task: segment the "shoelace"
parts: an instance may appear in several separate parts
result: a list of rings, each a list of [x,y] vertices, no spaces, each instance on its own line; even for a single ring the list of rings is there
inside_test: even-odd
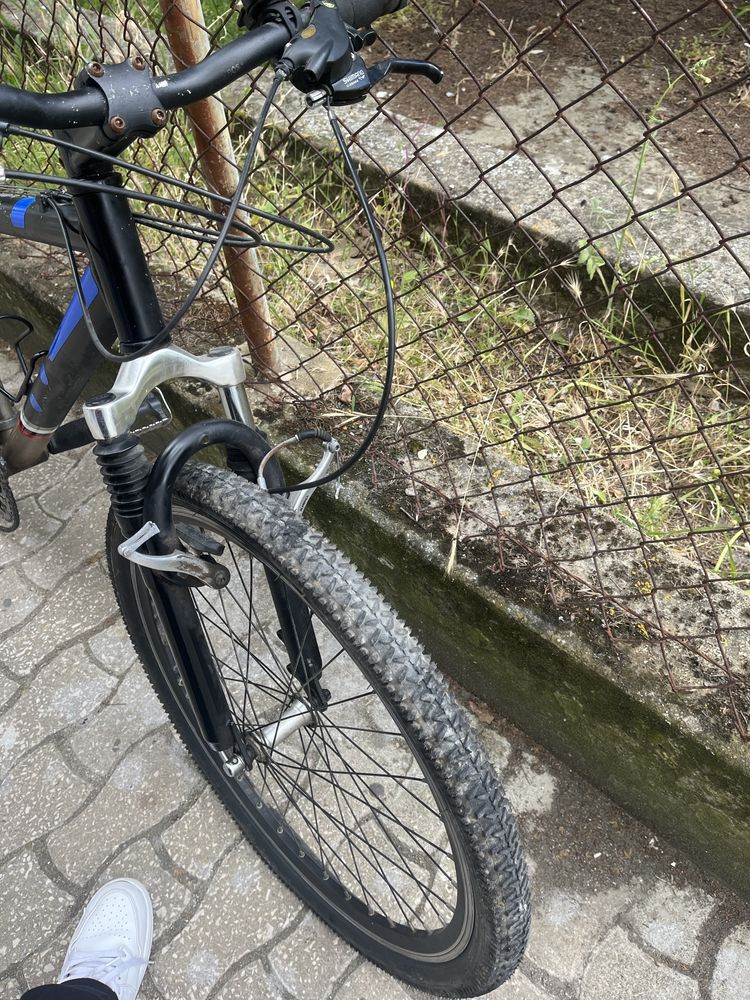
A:
[[[66,975],[66,980],[87,978],[96,980],[112,988],[119,983],[121,974],[131,968],[146,965],[148,960],[133,955],[125,945],[117,949],[107,952],[98,951],[94,952],[77,951],[71,956]]]

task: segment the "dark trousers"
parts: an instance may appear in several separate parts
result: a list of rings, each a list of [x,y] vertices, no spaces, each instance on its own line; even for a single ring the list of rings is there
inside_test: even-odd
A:
[[[108,986],[91,979],[77,979],[62,984],[46,985],[34,988],[24,994],[19,1000],[117,1000],[116,995]]]

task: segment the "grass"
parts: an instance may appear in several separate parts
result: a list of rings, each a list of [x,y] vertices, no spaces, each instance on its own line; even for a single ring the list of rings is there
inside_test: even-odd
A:
[[[748,401],[722,358],[736,332],[737,320],[729,310],[707,318],[683,289],[663,288],[659,311],[621,292],[647,276],[653,263],[640,253],[627,216],[622,220],[614,248],[588,242],[552,269],[518,236],[501,239],[439,212],[419,216],[394,184],[373,196],[388,241],[399,310],[399,356],[395,392],[410,414],[435,421],[462,437],[475,463],[471,494],[498,489],[489,465],[475,459],[480,438],[497,453],[570,491],[585,504],[604,508],[648,539],[664,540],[674,550],[699,558],[718,576],[738,580],[750,571],[750,557],[744,531],[750,506],[750,413]],[[263,208],[288,210],[295,219],[336,237],[336,250],[330,258],[264,254],[274,325],[328,354],[349,377],[344,392],[328,408],[331,421],[342,424],[370,411],[382,371],[385,333],[381,286],[363,219],[349,186],[312,151],[295,143],[276,148],[278,135],[268,132],[265,160],[253,174],[250,199]],[[150,164],[186,177],[193,167],[189,138],[179,119],[178,126],[143,147]],[[3,36],[4,79],[33,87],[49,80],[50,69],[27,44]],[[188,268],[201,262],[193,250],[149,235],[159,266]],[[22,144],[6,148],[5,162],[47,163],[47,150]],[[207,20],[218,34],[231,31],[231,21],[217,4],[207,7]],[[634,201],[650,145],[645,142],[633,176]],[[62,80],[68,67],[52,64]],[[707,56],[692,52],[693,67]],[[413,421],[416,442],[423,419]],[[458,484],[459,498],[470,487]]]
[[[732,20],[726,17],[724,23],[705,32],[681,37],[673,47],[674,52],[692,78],[703,87],[736,77],[739,83],[739,97],[746,96],[747,87],[744,83],[750,66],[750,55],[741,35]],[[750,4],[739,4],[733,10],[734,16],[746,32],[750,26]]]
[[[721,49],[716,40],[703,35],[698,35],[681,39],[674,47],[674,52],[687,69],[702,85],[708,86],[712,81],[713,66],[721,56]]]
[[[670,357],[646,329],[633,303],[618,293],[622,283],[635,277],[623,270],[623,256],[617,281],[602,256],[589,272],[591,285],[605,281],[604,293],[592,296],[581,273],[587,262],[571,260],[558,274],[538,267],[534,255],[509,241],[500,250],[489,241],[455,233],[438,237],[427,228],[415,229],[408,207],[397,191],[389,187],[376,198],[379,215],[393,241],[394,281],[400,308],[398,395],[416,409],[473,441],[481,435],[510,459],[576,493],[587,504],[608,507],[613,515],[650,538],[670,540],[675,550],[694,555],[694,544],[711,569],[733,578],[748,566],[747,554],[738,525],[746,523],[750,492],[750,434],[747,398],[723,376],[695,374],[714,367],[718,350],[706,321],[688,300],[664,291],[669,311],[656,322],[679,346]],[[344,370],[369,372],[382,354],[383,329],[371,320],[372,303],[379,293],[377,275],[366,266],[360,247],[363,236],[355,224],[340,230],[334,266],[315,259],[302,266],[302,283],[279,262],[269,267],[283,304],[275,313],[277,322],[333,355]],[[330,217],[357,219],[351,196],[330,177],[318,177],[312,153],[274,161],[255,182],[275,200],[284,194],[298,205],[307,223],[330,229]],[[483,474],[472,487],[481,491],[496,486]],[[713,317],[713,325],[729,324],[728,314]],[[315,204],[302,196],[313,188]]]

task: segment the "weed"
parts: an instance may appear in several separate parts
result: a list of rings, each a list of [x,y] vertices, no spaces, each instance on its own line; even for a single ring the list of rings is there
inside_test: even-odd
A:
[[[712,82],[712,68],[719,56],[719,48],[715,42],[703,35],[698,35],[690,38],[681,39],[674,47],[675,54],[684,65],[690,74],[697,79],[700,84],[707,85]]]

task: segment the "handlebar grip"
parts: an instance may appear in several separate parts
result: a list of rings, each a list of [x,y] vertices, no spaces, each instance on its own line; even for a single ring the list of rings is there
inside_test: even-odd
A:
[[[335,0],[337,6],[343,20],[352,27],[362,27],[370,24],[379,17],[398,11],[406,5],[407,0]]]

